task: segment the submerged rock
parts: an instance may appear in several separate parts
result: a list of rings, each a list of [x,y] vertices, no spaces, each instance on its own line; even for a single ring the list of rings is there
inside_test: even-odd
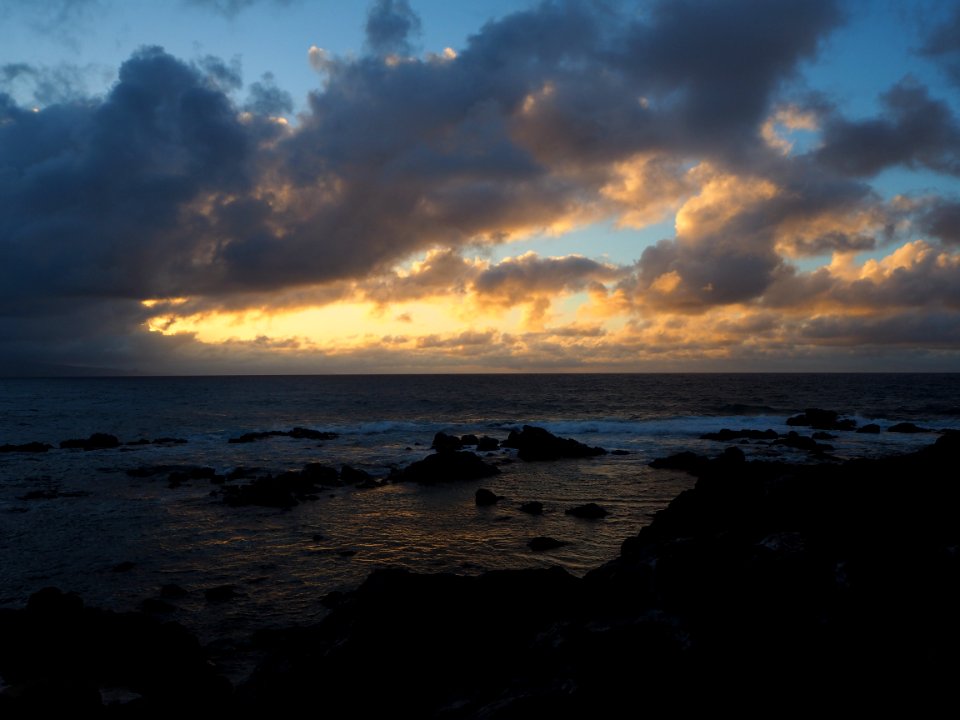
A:
[[[542,515],[544,510],[543,503],[538,501],[530,501],[520,505],[520,511],[533,515]]]
[[[802,413],[787,419],[786,424],[792,426],[808,426],[817,430],[853,430],[856,426],[856,421],[849,419],[841,419],[836,411],[813,408],[809,408]]]
[[[16,445],[14,444],[8,444],[0,445],[0,453],[24,452],[29,453],[42,453],[54,448],[53,446],[45,443],[37,442],[32,442],[28,443]]]
[[[878,424],[871,423],[861,427],[856,430],[857,433],[866,434],[878,434],[881,432],[881,428]]]
[[[479,506],[490,506],[495,504],[502,498],[486,488],[479,488],[475,494],[475,503]]]
[[[583,519],[601,519],[611,514],[607,510],[595,503],[591,502],[565,510],[564,514]]]
[[[724,442],[729,442],[740,439],[761,440],[776,440],[780,435],[775,431],[771,429],[763,430],[748,429],[734,430],[724,428],[717,432],[707,433],[700,436],[703,439],[714,440]]]
[[[569,543],[565,541],[558,540],[554,538],[546,536],[540,536],[530,539],[527,544],[530,549],[535,552],[540,552],[547,551],[568,545]]]
[[[105,433],[93,433],[89,438],[83,439],[72,439],[61,441],[58,446],[62,449],[82,449],[86,451],[115,448],[120,446],[120,441],[116,436]]]

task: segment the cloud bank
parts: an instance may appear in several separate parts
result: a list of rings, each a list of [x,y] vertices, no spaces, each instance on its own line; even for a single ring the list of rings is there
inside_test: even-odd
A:
[[[845,18],[832,0],[655,2],[638,8],[614,3],[550,2],[487,23],[458,51],[414,55],[421,20],[405,0],[377,0],[369,10],[365,54],[341,58],[312,47],[309,60],[320,75],[305,112],[291,119],[292,99],[269,74],[245,87],[237,69],[213,57],[187,62],[156,47],[144,47],[123,63],[114,87],[102,98],[84,97],[78,76],[9,65],[0,70],[5,82],[33,79],[37,109],[0,94],[0,346],[9,371],[38,362],[159,372],[450,367],[467,353],[476,367],[643,369],[657,356],[777,366],[836,347],[910,346],[919,355],[957,350],[960,215],[957,197],[884,198],[869,181],[891,167],[960,176],[960,125],[949,104],[913,79],[893,79],[874,118],[850,118],[823,96],[797,90],[798,71]],[[336,348],[302,337],[236,337],[215,346],[184,326],[221,314],[278,313],[353,302],[396,317],[412,332],[419,312],[411,303],[460,304],[460,329],[367,337]],[[483,258],[533,234],[556,235],[603,219],[637,229],[674,217],[675,232],[638,251],[634,265],[616,265],[596,256],[520,254],[494,262]],[[952,58],[948,36],[936,33],[922,51]],[[508,332],[495,319],[517,309],[523,315]],[[240,12],[247,2],[206,3],[226,14]],[[818,139],[799,151],[791,139],[802,130]],[[887,257],[854,262],[855,253],[880,251]],[[811,257],[823,260],[816,270],[800,264]],[[580,309],[562,307],[577,296]]]

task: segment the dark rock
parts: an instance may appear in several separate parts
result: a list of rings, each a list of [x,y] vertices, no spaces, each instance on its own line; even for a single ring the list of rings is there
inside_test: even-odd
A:
[[[795,449],[818,453],[829,452],[835,449],[830,445],[816,442],[813,438],[802,436],[794,431],[792,431],[786,435],[778,439],[772,444],[777,445],[781,445]]]
[[[30,491],[23,495],[18,497],[19,500],[29,501],[30,500],[49,500],[61,498],[65,498],[86,497],[92,494],[88,491],[62,491],[58,489],[47,489],[43,490],[38,490]]]
[[[828,440],[835,439],[839,436],[826,432],[822,431],[814,432],[811,437],[815,440]]]
[[[325,431],[319,431],[312,429],[300,427],[296,427],[284,434],[292,438],[301,439],[321,440],[323,441],[335,439],[339,436],[337,433]]]
[[[348,465],[342,465],[340,472],[340,476],[341,482],[345,485],[352,485],[368,487],[376,485],[375,478],[369,473],[363,470],[354,468]]]
[[[145,598],[140,605],[140,609],[144,612],[154,614],[168,614],[176,611],[178,609],[171,604],[161,599],[153,598]]]
[[[345,548],[337,551],[337,555],[341,557],[347,558],[348,557],[352,557],[357,554],[357,550],[350,548]]]
[[[542,515],[544,510],[543,503],[538,501],[530,501],[522,504],[520,507],[520,511],[533,515]]]
[[[565,510],[564,514],[583,519],[601,519],[608,516],[609,512],[595,503],[589,503]]]
[[[475,494],[475,503],[479,506],[491,506],[497,503],[501,496],[497,495],[490,490],[485,488],[479,488]]]
[[[851,419],[840,419],[836,411],[811,408],[798,415],[787,419],[786,424],[792,426],[808,426],[817,430],[853,430],[856,426],[856,422]]]
[[[277,430],[245,433],[238,437],[228,439],[228,443],[235,444],[244,444],[274,437],[289,437],[299,439],[326,440],[334,439],[338,437],[337,433],[320,431],[307,428],[296,427],[289,431],[281,431]]]
[[[207,602],[214,603],[224,603],[235,599],[240,596],[234,585],[226,584],[209,588],[204,591],[204,596]]]
[[[475,446],[479,445],[479,438],[474,434],[466,434],[460,437],[460,442],[462,446]]]
[[[275,477],[270,475],[258,477],[248,484],[223,487],[221,491],[225,503],[232,506],[258,505],[267,507],[288,508],[295,506],[302,500],[314,500],[319,489],[318,478],[329,477],[326,473],[317,471],[306,475],[298,472],[286,472]]]
[[[0,610],[0,668],[6,687],[0,698],[0,712],[5,717],[44,717],[76,715],[99,717],[121,714],[128,717],[161,717],[184,707],[203,708],[205,712],[227,707],[233,692],[228,682],[217,673],[196,638],[179,624],[159,620],[144,613],[119,613],[86,607],[77,595],[47,587],[31,596],[25,610]],[[104,708],[101,688],[122,688],[135,700],[122,708]]]
[[[312,535],[312,541],[315,542],[322,542],[326,540],[327,539],[325,535],[318,533],[316,533]]]
[[[135,567],[135,563],[131,561],[123,561],[111,567],[111,571],[116,573],[123,572],[127,572],[131,570]]]
[[[717,432],[713,433],[707,433],[700,436],[703,439],[714,440],[724,442],[730,442],[741,439],[756,440],[774,440],[779,437],[778,433],[771,429],[764,430],[746,429],[736,430],[736,431],[725,428]]]
[[[710,461],[708,457],[688,451],[684,451],[664,458],[657,458],[650,462],[648,466],[659,469],[673,469],[696,473],[707,465]]]
[[[167,599],[177,599],[185,597],[189,594],[188,591],[179,585],[171,583],[162,585],[160,589],[160,597]]]
[[[479,438],[477,445],[477,452],[489,452],[499,448],[499,441],[495,438],[486,435]]]
[[[302,469],[300,473],[301,479],[307,483],[306,491],[311,491],[316,489],[312,486],[317,485],[324,487],[334,487],[342,485],[340,476],[335,468],[318,463],[308,463]]]
[[[29,442],[31,443],[19,444],[21,445],[8,444],[0,445],[0,453],[15,452],[21,452],[38,453],[45,452],[53,448],[53,446],[45,443],[37,442]]]
[[[631,454],[629,451],[621,449],[617,449],[610,451],[610,455],[623,456]]]
[[[920,427],[910,422],[902,422],[904,423],[899,423],[892,426],[887,429],[888,432],[913,434],[920,433],[929,433],[934,431],[930,429]]]
[[[857,433],[872,434],[878,434],[882,431],[879,425],[871,423],[861,427],[856,430]]]
[[[86,451],[115,448],[120,446],[120,441],[116,436],[104,433],[95,433],[86,439],[73,439],[61,441],[58,446],[62,449],[82,449]]]
[[[532,551],[539,552],[547,551],[568,545],[568,542],[558,540],[551,537],[543,536],[539,536],[528,541],[527,545]]]
[[[425,485],[429,485],[444,482],[481,479],[499,474],[499,469],[485,462],[474,453],[465,451],[449,451],[436,453],[412,464],[392,475],[391,479],[398,482],[414,482]]]
[[[292,715],[317,698],[314,678],[323,678],[325,712],[333,717],[393,716],[470,718],[617,717],[639,697],[654,715],[685,716],[742,710],[748,684],[750,708],[775,709],[788,696],[793,708],[813,713],[828,704],[877,712],[894,702],[903,707],[952,702],[960,661],[960,623],[956,611],[960,598],[960,488],[951,471],[960,459],[960,433],[948,433],[928,448],[906,456],[815,465],[719,458],[696,463],[698,481],[623,545],[619,557],[578,580],[561,570],[490,572],[474,577],[445,574],[420,575],[400,570],[377,570],[355,591],[337,596],[332,612],[317,626],[273,637],[269,657],[238,692],[239,705],[250,712]],[[371,657],[390,669],[376,677],[378,693],[369,692]]]
[[[564,458],[582,458],[607,454],[603,448],[588,446],[573,439],[565,438],[559,438],[543,428],[525,425],[520,432],[512,430],[507,440],[503,443],[504,447],[514,448],[518,450],[518,457],[526,461],[549,461]]]
[[[439,452],[449,452],[459,450],[463,444],[460,438],[453,435],[449,435],[441,431],[436,433],[432,443],[431,448]]]

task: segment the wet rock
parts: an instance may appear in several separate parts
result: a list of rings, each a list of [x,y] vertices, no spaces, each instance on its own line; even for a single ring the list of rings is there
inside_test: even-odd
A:
[[[794,431],[790,431],[787,435],[777,439],[773,444],[816,453],[830,452],[834,449],[831,445],[823,443],[819,443],[810,437],[802,436]]]
[[[601,519],[606,517],[610,514],[607,510],[595,503],[591,502],[565,510],[564,514],[583,519]]]
[[[462,446],[475,446],[479,445],[479,438],[474,434],[466,434],[460,437],[460,441]]]
[[[879,425],[871,423],[861,427],[856,430],[857,433],[868,434],[878,434],[881,432],[881,428]]]
[[[131,561],[123,561],[111,567],[111,571],[116,573],[127,572],[131,570],[135,567],[135,563]]]
[[[498,468],[485,462],[476,454],[466,451],[447,451],[430,455],[393,474],[390,478],[396,482],[414,482],[424,485],[463,480],[476,480],[500,474]]]
[[[342,465],[340,472],[340,479],[343,485],[351,485],[363,487],[374,487],[378,484],[373,476],[369,473],[363,470],[354,468],[348,465]]]
[[[520,511],[533,515],[542,515],[544,510],[543,503],[538,501],[530,501],[520,505]]]
[[[841,419],[836,411],[811,408],[798,415],[787,419],[786,424],[792,426],[807,426],[817,430],[853,430],[856,426],[856,421],[849,419]]]
[[[695,473],[708,465],[710,461],[707,456],[701,455],[688,451],[685,451],[662,458],[655,459],[649,463],[649,467],[660,469],[675,469]]]
[[[477,445],[477,452],[488,452],[496,450],[499,448],[499,441],[495,438],[486,435],[479,438]]]
[[[888,432],[912,434],[921,433],[927,433],[934,432],[934,430],[920,427],[910,422],[904,422],[893,425],[887,429]]]
[[[700,436],[703,439],[725,442],[730,442],[741,439],[756,440],[774,440],[779,437],[778,433],[772,429],[762,430],[749,429],[733,430],[724,428],[717,432],[707,433]]]
[[[205,712],[227,707],[232,694],[230,683],[217,674],[197,639],[178,623],[165,622],[141,612],[119,613],[86,607],[77,595],[46,587],[31,596],[24,610],[0,610],[0,668],[6,687],[0,698],[0,710],[4,717],[111,716],[114,709],[129,717],[158,717],[186,707],[203,708]],[[122,708],[104,708],[101,688],[116,688],[133,701]]]
[[[496,504],[501,498],[490,490],[485,488],[479,488],[475,494],[475,503],[479,506],[491,506]]]
[[[42,453],[54,448],[53,446],[45,443],[37,442],[31,442],[23,444],[8,444],[0,445],[0,453],[20,452],[27,453]]]
[[[145,598],[140,605],[140,609],[144,612],[154,614],[169,614],[175,612],[177,608],[164,600],[155,598]]]
[[[324,487],[336,487],[342,484],[340,476],[335,468],[318,463],[308,463],[302,469],[300,473],[300,477],[307,485],[304,489],[309,492],[315,489],[314,485],[318,485]]]
[[[86,439],[72,439],[61,441],[58,446],[62,449],[82,449],[86,451],[115,448],[120,446],[120,441],[116,436],[104,433],[94,433]]]
[[[161,586],[160,591],[160,597],[167,599],[179,599],[188,596],[188,591],[178,584],[169,583]]]
[[[530,549],[535,552],[540,552],[547,551],[568,545],[568,542],[562,541],[546,536],[540,536],[530,539],[527,544]]]
[[[503,443],[504,447],[514,448],[518,450],[518,457],[526,461],[550,461],[565,458],[578,458],[591,457],[606,454],[606,450],[598,447],[591,447],[570,438],[561,438],[540,427],[524,425],[520,432],[512,430],[507,440]]]
[[[204,592],[204,597],[208,603],[224,603],[235,599],[240,596],[233,584],[226,584],[206,589]]]
[[[305,474],[298,472],[286,472],[274,477],[270,475],[255,478],[252,482],[244,485],[224,486],[221,491],[225,503],[231,506],[240,506],[255,505],[268,507],[285,508],[293,507],[303,500],[315,500],[320,489],[320,478],[328,477],[326,473]]]
[[[338,433],[321,431],[300,427],[296,427],[288,431],[283,431],[277,430],[245,433],[238,437],[228,439],[228,443],[233,444],[244,444],[275,437],[289,437],[299,439],[324,440],[337,439]]]
[[[460,438],[453,435],[449,435],[441,431],[436,433],[432,443],[431,448],[439,452],[449,452],[459,450],[463,444]]]
[[[611,455],[619,456],[623,456],[631,454],[630,451],[625,450],[621,449],[610,450]]]

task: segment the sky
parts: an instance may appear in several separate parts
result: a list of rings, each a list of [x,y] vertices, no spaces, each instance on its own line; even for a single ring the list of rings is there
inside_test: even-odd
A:
[[[322,0],[0,0],[0,374],[199,374],[461,372],[960,371],[960,0],[661,0],[657,1],[379,0],[346,3]]]

